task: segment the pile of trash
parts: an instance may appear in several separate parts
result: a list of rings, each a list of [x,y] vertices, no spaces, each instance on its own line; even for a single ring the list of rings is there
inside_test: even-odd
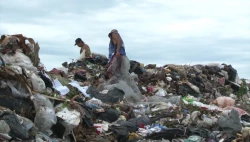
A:
[[[86,58],[85,60],[68,63],[64,62],[61,67],[54,68],[50,71],[46,71],[40,62],[39,53],[39,44],[32,39],[20,35],[1,35],[0,44],[0,141],[7,141],[68,142],[114,141],[123,142],[155,142],[159,141],[168,142],[237,142],[241,141],[245,142],[249,141],[250,135],[250,94],[249,90],[250,84],[249,80],[239,78],[237,71],[231,65],[223,64],[193,65],[181,65],[167,64],[161,67],[151,64],[144,66],[144,64],[131,60],[130,63],[130,80],[107,79],[105,72],[106,72],[108,60],[104,55],[95,53],[92,58]]]

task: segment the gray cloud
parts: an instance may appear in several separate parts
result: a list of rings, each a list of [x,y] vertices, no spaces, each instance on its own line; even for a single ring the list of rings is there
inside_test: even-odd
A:
[[[41,48],[40,55],[42,62],[46,65],[48,69],[59,66],[65,61],[71,61],[70,58],[77,58],[79,55],[79,48],[74,46],[74,41],[77,37],[81,37],[90,46],[92,51],[107,55],[109,40],[107,36],[108,32],[113,28],[117,28],[125,41],[126,49],[129,58],[135,60],[146,63],[151,63],[164,64],[168,63],[183,64],[196,64],[200,63],[204,64],[214,62],[232,64],[238,71],[240,76],[250,78],[249,70],[250,52],[250,26],[249,10],[250,2],[247,0],[241,0],[237,1],[231,0],[223,1],[209,0],[191,0],[187,1],[179,0],[174,1],[156,0],[145,0],[143,4],[135,0],[126,1],[112,0],[108,2],[101,0],[90,1],[90,0],[55,1],[43,0],[30,1],[18,0],[11,0],[7,3],[0,2],[0,33],[14,34],[21,33],[39,42]]]

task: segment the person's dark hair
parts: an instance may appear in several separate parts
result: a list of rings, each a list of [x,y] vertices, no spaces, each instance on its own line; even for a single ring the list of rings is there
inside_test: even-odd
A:
[[[82,39],[81,38],[77,38],[75,41],[75,45],[78,43],[84,43]]]

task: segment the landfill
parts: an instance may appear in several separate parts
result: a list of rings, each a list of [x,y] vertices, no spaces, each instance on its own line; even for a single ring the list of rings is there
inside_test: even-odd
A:
[[[143,65],[145,64],[130,59],[129,79],[107,79],[106,73],[108,60],[106,56],[95,52],[92,57],[81,61],[71,62],[64,62],[60,67],[47,71],[41,63],[39,56],[40,45],[32,39],[26,37],[21,34],[16,35],[1,35],[0,44],[0,141],[48,142],[170,142],[249,142],[250,136],[250,94],[249,90],[250,84],[249,80],[240,78],[236,70],[229,64],[212,63],[205,65],[181,65],[169,64],[159,67],[154,64]]]

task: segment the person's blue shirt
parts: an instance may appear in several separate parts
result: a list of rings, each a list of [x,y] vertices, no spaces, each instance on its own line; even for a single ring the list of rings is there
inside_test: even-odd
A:
[[[110,41],[109,46],[109,60],[111,60],[116,51],[116,49],[115,45],[113,45],[112,41]],[[123,40],[122,41],[122,45],[121,43],[120,51],[119,51],[121,55],[126,55],[125,48],[125,46]],[[112,33],[118,34],[120,33],[114,32]]]

